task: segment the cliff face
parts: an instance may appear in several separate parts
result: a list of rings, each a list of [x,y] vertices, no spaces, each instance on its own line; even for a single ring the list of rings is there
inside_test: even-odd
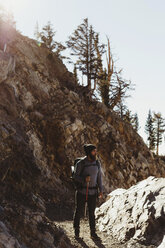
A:
[[[135,132],[131,126],[120,119],[114,112],[107,109],[105,105],[98,101],[90,99],[86,88],[76,84],[73,77],[72,73],[68,72],[62,61],[53,55],[45,47],[39,47],[35,41],[16,33],[11,39],[7,47],[6,53],[0,50],[0,164],[0,176],[1,180],[0,189],[0,194],[1,204],[4,209],[3,219],[5,220],[11,205],[20,203],[21,209],[27,208],[36,211],[40,211],[44,214],[47,208],[48,202],[56,203],[65,199],[69,206],[73,200],[73,189],[70,180],[70,169],[75,157],[84,155],[83,146],[84,143],[94,143],[97,147],[100,160],[102,164],[104,188],[107,193],[119,187],[127,188],[139,181],[146,178],[151,175],[159,177],[165,175],[165,166],[163,161],[155,159],[139,135]],[[35,243],[32,246],[27,239],[29,230],[24,227],[24,239],[20,233],[19,226],[13,224],[8,220],[11,226],[18,235],[16,236],[29,247],[38,247]],[[44,220],[38,218],[37,221],[45,224]],[[26,214],[20,222],[25,222]]]

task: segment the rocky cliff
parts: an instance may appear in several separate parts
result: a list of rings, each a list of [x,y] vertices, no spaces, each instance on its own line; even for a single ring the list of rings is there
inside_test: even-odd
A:
[[[70,169],[75,157],[84,155],[83,143],[93,143],[97,146],[100,161],[102,165],[104,188],[106,194],[119,187],[127,188],[151,175],[159,177],[165,176],[165,163],[159,158],[155,158],[149,150],[140,136],[134,130],[131,125],[121,120],[115,112],[111,111],[103,104],[96,99],[91,99],[86,88],[75,83],[73,76],[66,68],[62,62],[46,48],[37,45],[36,41],[15,32],[10,39],[5,53],[0,50],[0,138],[0,194],[1,210],[0,221],[4,244],[10,236],[11,247],[59,247],[70,247],[69,241],[63,231],[51,222],[50,213],[51,209],[58,210],[59,204],[65,205],[68,211],[73,208],[73,189],[70,179]],[[55,210],[53,214],[58,216]]]

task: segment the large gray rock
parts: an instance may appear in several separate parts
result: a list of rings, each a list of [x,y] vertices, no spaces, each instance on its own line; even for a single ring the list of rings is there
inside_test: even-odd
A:
[[[146,179],[127,189],[118,189],[111,192],[108,196],[108,200],[104,203],[98,208],[96,208],[96,220],[100,231],[104,231],[108,233],[112,233],[119,241],[124,242],[131,239],[136,240],[146,245],[160,245],[161,242],[165,233],[165,178],[156,178],[151,176]]]

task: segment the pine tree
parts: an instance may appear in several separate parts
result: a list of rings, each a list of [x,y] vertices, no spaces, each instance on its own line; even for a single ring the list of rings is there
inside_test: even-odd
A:
[[[124,119],[125,114],[127,110],[127,108],[126,103],[125,105],[123,101],[119,101],[115,107],[116,109],[115,110],[116,114],[117,112],[119,116],[123,119]]]
[[[37,34],[40,38],[41,40],[50,51],[50,52],[54,52],[58,57],[62,58],[66,58],[66,57],[61,55],[61,52],[67,48],[59,42],[55,41],[54,38],[56,32],[53,29],[52,25],[50,21],[48,21],[48,22],[42,29],[42,31]]]
[[[104,69],[100,75],[101,77],[99,81],[98,79],[98,90],[101,97],[103,103],[108,107],[110,107],[109,102],[109,97],[110,99],[109,94],[110,88],[109,83],[107,77],[108,79],[108,75],[106,69]]]
[[[133,120],[132,125],[136,132],[138,132],[139,128],[139,121],[137,113],[136,112],[133,116]]]
[[[53,31],[52,25],[49,20],[48,23],[42,28],[42,32],[40,32],[40,36],[41,40],[51,52],[52,51],[56,48],[56,42],[54,41],[54,37],[56,32]]]
[[[111,51],[109,38],[107,38],[108,44],[108,49],[107,53],[109,53],[106,55],[107,61],[107,70],[105,67],[103,70],[102,59],[102,55],[99,50],[98,47],[98,40],[95,44],[97,52],[98,64],[97,68],[98,72],[98,78],[97,82],[98,88],[98,92],[101,97],[103,103],[108,107],[110,107],[110,88],[111,78],[114,71],[113,66],[114,68],[114,63],[112,57]]]
[[[159,150],[159,146],[162,142],[162,138],[163,134],[165,131],[165,120],[162,116],[160,112],[156,113],[154,111],[154,121],[156,133],[156,153],[158,156]]]
[[[102,62],[98,68],[98,83],[97,81],[98,88],[98,92],[101,97],[102,101],[108,107],[113,110],[114,110],[119,113],[122,118],[123,116],[123,112],[126,107],[124,103],[125,99],[130,96],[126,94],[128,90],[134,90],[133,85],[129,79],[129,81],[122,78],[122,69],[118,71],[116,71],[114,64],[114,62],[111,50],[110,41],[108,37],[107,38],[108,48],[106,57],[107,63],[107,67],[103,68]],[[97,54],[98,58],[101,58],[100,60],[102,60],[102,58],[101,53],[100,55],[98,51]]]
[[[82,71],[83,75],[86,75],[87,79],[87,86],[91,91],[92,87],[92,81],[95,81],[97,78],[97,71],[98,61],[96,48],[95,44],[99,38],[99,34],[94,32],[93,26],[88,24],[88,18],[87,18],[83,20],[83,23],[78,26],[78,27],[70,37],[69,35],[69,40],[66,42],[68,47],[72,50],[71,55],[76,56],[77,58],[76,63],[78,67],[79,70]],[[102,53],[104,52],[104,45],[102,44],[98,46],[99,52]]]
[[[123,119],[127,122],[131,124],[133,126],[134,121],[134,117],[129,109],[126,109],[126,111],[124,115],[123,114]]]
[[[132,84],[131,80],[129,80],[123,79],[122,75],[122,71],[123,69],[118,70],[120,71],[116,71],[113,73],[113,77],[111,81],[110,96],[110,109],[112,109],[118,112],[118,108],[119,104],[122,105],[123,105],[126,98],[130,97],[130,95],[127,95],[128,90],[134,90],[134,84]]]
[[[145,131],[147,134],[148,135],[147,139],[149,143],[149,148],[152,152],[155,148],[156,137],[155,135],[154,120],[151,113],[151,111],[150,109],[148,115],[145,126]]]

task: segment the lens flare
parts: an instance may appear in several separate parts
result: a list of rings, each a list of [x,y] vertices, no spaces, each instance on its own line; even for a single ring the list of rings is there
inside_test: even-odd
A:
[[[4,9],[10,12],[16,11],[23,8],[25,4],[27,1],[28,0],[7,0],[3,1],[5,0],[0,0],[0,9]]]

